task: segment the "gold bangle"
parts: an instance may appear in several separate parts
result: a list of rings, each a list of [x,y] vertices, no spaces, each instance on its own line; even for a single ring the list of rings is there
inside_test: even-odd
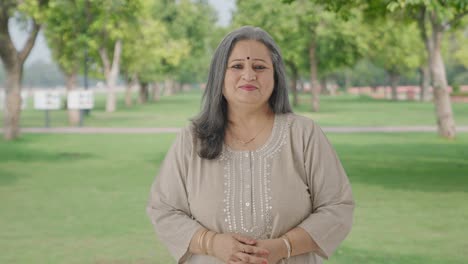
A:
[[[281,238],[286,246],[287,250],[287,255],[286,260],[288,260],[290,258],[291,254],[291,247],[290,243],[287,238],[283,236],[282,238],[281,236]]]
[[[209,230],[206,229],[202,232],[204,233],[201,233],[198,239],[198,244],[201,252],[204,253],[203,245],[203,241],[204,237]]]
[[[292,256],[294,252],[293,248],[294,249],[293,245],[291,241],[291,240],[287,234],[284,234],[284,235],[288,240],[290,246],[291,244],[291,256]]]
[[[208,238],[207,245],[207,255],[213,255],[213,249],[212,251],[213,243],[212,245],[215,236],[216,236],[217,233],[215,232],[214,231],[212,236]]]

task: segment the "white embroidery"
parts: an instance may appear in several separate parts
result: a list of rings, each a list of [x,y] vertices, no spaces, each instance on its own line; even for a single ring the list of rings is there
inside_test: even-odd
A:
[[[244,234],[257,239],[265,239],[271,237],[272,225],[272,217],[271,212],[272,208],[271,183],[271,163],[274,157],[280,152],[282,147],[286,142],[287,137],[289,133],[290,115],[276,115],[272,133],[266,144],[256,151],[235,151],[226,146],[224,148],[219,161],[224,163],[224,208],[226,229],[230,232]],[[236,222],[240,222],[240,227],[239,229]],[[260,212],[258,216],[258,208]]]

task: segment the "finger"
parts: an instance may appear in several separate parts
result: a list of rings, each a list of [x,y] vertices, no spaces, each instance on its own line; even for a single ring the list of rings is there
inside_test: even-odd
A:
[[[260,257],[255,256],[240,252],[233,254],[242,262],[240,263],[257,264],[267,264],[267,259]]]
[[[241,244],[239,252],[240,250],[241,252],[253,255],[261,256],[265,256],[269,255],[269,251],[263,248],[258,247],[254,246],[242,245]]]
[[[233,234],[233,237],[238,241],[245,244],[252,245],[256,244],[258,242],[254,239],[246,236],[244,236],[237,234]]]

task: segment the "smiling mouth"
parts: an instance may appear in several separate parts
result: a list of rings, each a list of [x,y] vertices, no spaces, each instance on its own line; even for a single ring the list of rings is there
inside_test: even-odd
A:
[[[242,85],[244,86],[240,86],[239,88],[246,91],[252,91],[257,89],[257,87],[252,85]]]

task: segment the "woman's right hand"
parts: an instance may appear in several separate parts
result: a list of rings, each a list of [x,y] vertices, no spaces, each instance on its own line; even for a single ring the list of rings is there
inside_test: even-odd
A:
[[[232,264],[268,264],[267,259],[269,252],[265,249],[256,246],[257,241],[251,238],[244,236],[236,234],[226,233],[221,234],[217,234],[213,237],[212,252],[214,256],[221,260],[225,263]]]

